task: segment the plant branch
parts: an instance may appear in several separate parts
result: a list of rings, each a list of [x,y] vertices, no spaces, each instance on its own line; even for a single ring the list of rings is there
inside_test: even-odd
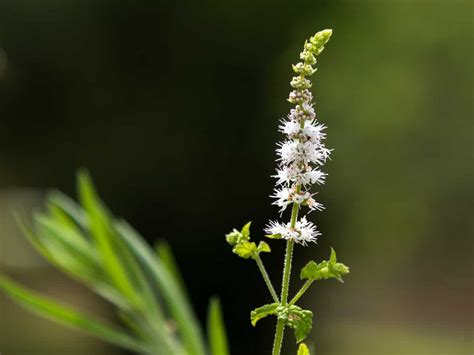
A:
[[[261,273],[264,279],[270,293],[273,299],[276,303],[280,303],[280,302],[268,274],[258,253],[257,253],[255,257],[254,258]]]
[[[294,297],[289,303],[288,305],[290,306],[295,304],[302,295],[303,295],[313,282],[315,280],[309,279],[308,279],[298,292]]]

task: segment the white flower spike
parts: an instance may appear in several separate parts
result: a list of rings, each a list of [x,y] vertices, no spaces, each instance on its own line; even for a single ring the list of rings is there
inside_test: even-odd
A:
[[[304,50],[299,57],[304,61],[292,66],[297,75],[292,80],[290,84],[293,88],[289,95],[288,101],[294,105],[286,119],[282,120],[278,130],[286,135],[286,139],[277,144],[277,160],[279,164],[277,172],[273,177],[277,178],[276,186],[282,186],[276,189],[271,197],[275,199],[274,204],[280,207],[281,213],[290,205],[297,204],[298,209],[303,205],[308,206],[310,211],[324,209],[323,205],[314,200],[310,191],[312,185],[324,185],[327,174],[320,169],[329,158],[331,151],[325,147],[324,141],[326,137],[325,126],[317,121],[313,100],[313,96],[309,89],[312,85],[311,81],[306,77],[313,74],[316,70],[313,66],[316,62],[316,56],[320,54],[331,34],[330,29],[318,33],[305,44]],[[304,216],[302,219],[293,221],[294,228],[290,228],[290,224],[283,225],[273,222],[266,228],[268,233],[270,229],[281,230],[281,233],[269,233],[273,234],[280,234],[286,239],[292,239],[296,242],[305,245],[309,242],[315,242],[319,233],[314,225],[309,223]]]

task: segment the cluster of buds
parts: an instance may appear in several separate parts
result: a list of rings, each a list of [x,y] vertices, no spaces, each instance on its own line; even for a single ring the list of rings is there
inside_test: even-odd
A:
[[[305,42],[304,49],[300,54],[301,62],[292,66],[294,71],[297,75],[289,82],[293,89],[289,95],[288,101],[294,105],[286,119],[282,120],[279,130],[286,135],[286,139],[278,145],[277,152],[279,165],[275,177],[277,178],[276,189],[271,197],[277,200],[273,203],[279,207],[282,213],[289,205],[294,204],[307,206],[312,210],[320,210],[324,207],[313,199],[313,195],[310,191],[312,185],[325,183],[326,174],[319,169],[329,157],[331,151],[326,148],[323,142],[326,137],[324,124],[317,123],[312,94],[309,90],[313,84],[307,77],[315,73],[316,57],[322,52],[332,33],[332,30],[324,30],[317,33]],[[304,245],[311,241],[315,241],[319,233],[314,225],[303,217],[293,228],[286,224],[272,222],[266,227],[266,232],[271,235],[293,240]],[[297,230],[299,225],[302,230]]]

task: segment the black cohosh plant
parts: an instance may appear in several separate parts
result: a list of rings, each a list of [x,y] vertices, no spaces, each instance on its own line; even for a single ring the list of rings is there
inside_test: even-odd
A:
[[[277,320],[272,355],[280,355],[285,327],[292,328],[297,343],[301,343],[311,331],[313,313],[296,305],[296,303],[314,281],[333,278],[342,282],[342,277],[349,272],[349,268],[336,260],[336,252],[332,248],[329,260],[318,263],[311,261],[300,271],[300,278],[306,281],[293,298],[289,299],[289,290],[293,250],[296,243],[306,247],[311,242],[315,242],[321,234],[313,223],[307,220],[306,215],[300,218],[300,214],[304,208],[310,211],[324,209],[323,205],[315,201],[311,192],[312,185],[323,185],[327,174],[319,169],[329,158],[331,151],[324,146],[326,135],[325,130],[326,126],[318,122],[312,102],[311,81],[307,78],[315,72],[316,57],[321,53],[332,34],[332,30],[324,30],[317,33],[306,42],[300,56],[301,61],[292,67],[296,75],[291,81],[292,90],[287,101],[294,105],[286,119],[282,120],[278,130],[286,135],[285,141],[279,143],[277,149],[278,161],[276,189],[271,197],[275,199],[274,204],[280,207],[281,215],[288,207],[292,207],[290,221],[286,223],[270,222],[265,230],[267,238],[286,240],[286,251],[284,259],[281,292],[278,296],[261,259],[260,254],[270,252],[270,246],[262,240],[258,245],[250,240],[250,221],[239,231],[235,229],[225,237],[227,242],[233,247],[232,251],[242,258],[255,260],[265,282],[273,301],[252,311],[250,317],[253,327],[261,319],[270,315],[276,316]],[[309,354],[307,347],[302,343],[297,354]]]
[[[114,324],[41,295],[22,286],[7,276],[0,273],[0,290],[24,307],[46,318],[86,332],[112,344],[139,354],[160,355],[229,355],[228,343],[219,301],[214,297],[210,302],[205,336],[191,306],[186,289],[169,248],[163,242],[154,249],[125,221],[114,216],[99,197],[87,172],[81,171],[78,175],[78,202],[57,191],[48,194],[43,211],[34,214],[32,225],[20,221],[20,225],[31,244],[46,260],[75,280],[83,284],[113,306],[120,324]],[[324,183],[326,174],[319,169],[326,162],[331,152],[324,144],[326,127],[317,121],[312,101],[310,76],[315,72],[316,57],[322,52],[331,35],[331,30],[325,30],[317,33],[306,42],[300,56],[301,61],[292,67],[296,74],[291,83],[292,89],[288,101],[295,106],[279,127],[287,138],[277,147],[278,163],[276,188],[273,197],[282,214],[289,206],[291,210],[290,222],[270,222],[265,230],[267,238],[286,240],[281,293],[277,294],[259,254],[271,252],[268,244],[262,240],[258,245],[250,240],[250,222],[239,231],[235,229],[225,237],[234,253],[243,258],[255,260],[273,301],[252,311],[250,317],[253,325],[266,316],[275,315],[277,319],[273,350],[273,355],[280,355],[285,328],[292,328],[299,346],[297,355],[309,355],[309,350],[303,342],[312,328],[312,312],[301,308],[296,303],[314,281],[332,278],[342,281],[342,277],[349,272],[348,267],[336,261],[336,253],[332,250],[329,260],[318,263],[311,261],[301,270],[300,276],[305,282],[293,298],[289,299],[289,288],[294,244],[306,245],[315,241],[320,234],[315,225],[299,214],[305,209],[322,210],[323,206],[315,200],[310,190],[312,185]]]

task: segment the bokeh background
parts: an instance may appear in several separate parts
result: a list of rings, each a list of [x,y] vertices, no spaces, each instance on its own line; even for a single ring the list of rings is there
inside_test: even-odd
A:
[[[204,320],[209,296],[217,294],[221,297],[233,354],[266,354],[272,345],[274,322],[265,319],[254,330],[249,323],[249,310],[269,301],[266,289],[255,266],[232,255],[222,235],[252,219],[254,238],[258,240],[267,221],[279,217],[271,201],[276,141],[282,138],[275,127],[291,106],[286,102],[291,76],[290,64],[295,63],[305,38],[326,27],[334,30],[333,38],[319,60],[314,89],[319,119],[329,126],[327,145],[335,149],[326,169],[330,176],[318,195],[327,210],[310,215],[323,233],[317,246],[296,249],[295,271],[309,260],[326,258],[332,245],[352,271],[344,285],[334,282],[318,283],[302,302],[316,311],[315,325],[311,337],[319,354],[421,354],[473,354],[473,164],[473,3],[467,0],[305,1],[259,1],[67,0],[1,0],[0,9],[0,268],[33,288],[106,316],[110,309],[85,290],[52,269],[33,252],[15,226],[12,210],[30,211],[38,206],[46,189],[56,187],[74,196],[74,175],[79,166],[88,168],[110,209],[133,224],[150,242],[162,238],[171,244],[200,318]],[[4,355],[47,354],[122,354],[120,350],[28,314],[0,294],[0,352]],[[280,282],[284,244],[274,240],[272,254],[264,258],[275,284]],[[293,336],[287,336],[285,353],[294,354]],[[294,271],[293,291],[300,283]]]

